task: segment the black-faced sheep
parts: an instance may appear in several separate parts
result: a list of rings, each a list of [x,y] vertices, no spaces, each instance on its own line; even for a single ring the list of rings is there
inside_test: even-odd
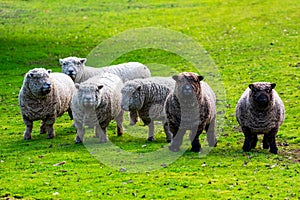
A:
[[[142,79],[138,79],[127,81],[121,91],[122,95],[122,99],[121,106],[123,110],[128,111],[137,111],[144,124],[148,126],[149,129],[148,134],[148,141],[154,141],[154,120],[158,120],[163,122],[164,129],[166,136],[166,140],[170,143],[172,136],[169,132],[167,124],[165,118],[164,107],[164,103],[169,93],[174,90],[175,82],[172,78],[156,77],[152,77],[150,78]]]
[[[214,93],[207,83],[203,82],[203,77],[191,72],[184,72],[172,77],[176,82],[174,92],[169,94],[165,103],[165,110],[170,132],[174,135],[169,149],[172,151],[179,151],[182,143],[184,134],[187,130],[191,130],[190,137],[192,145],[192,151],[197,152],[201,151],[201,146],[199,141],[199,137],[203,130],[205,129],[207,133],[207,139],[210,146],[216,146],[215,126],[216,120],[216,98]]]
[[[66,57],[68,58],[60,59],[59,61],[62,67],[62,72],[68,75],[72,78],[75,83],[79,83],[83,82],[96,75],[100,75],[106,72],[114,74],[120,77],[124,83],[129,80],[140,78],[147,78],[151,76],[150,70],[144,65],[140,63],[136,62],[131,62],[115,65],[105,67],[97,68],[86,66],[85,64],[87,60],[86,58],[70,57]],[[137,122],[138,118],[137,113],[131,112],[130,113],[131,126]]]
[[[108,140],[106,132],[106,129],[109,124],[111,120],[115,120],[117,124],[117,133],[119,136],[123,134],[123,111],[120,106],[121,102],[121,88],[123,87],[123,83],[121,79],[117,76],[109,73],[105,73],[101,75],[95,76],[80,84],[76,83],[77,92],[74,95],[71,103],[71,107],[75,124],[77,130],[76,143],[80,143],[83,142],[85,131],[85,126],[91,126],[95,127],[95,131],[96,135],[100,137],[100,142],[107,142]]]
[[[245,137],[243,148],[244,151],[249,151],[255,148],[258,140],[257,134],[264,134],[263,141],[263,149],[269,149],[270,147],[270,152],[276,154],[278,150],[275,139],[277,133],[280,126],[284,120],[285,116],[285,112],[284,105],[274,88],[277,85],[274,83],[262,82],[258,82],[249,85],[249,86],[242,95],[237,104],[236,109],[236,116],[237,120],[240,125]]]
[[[24,140],[31,139],[31,135],[33,126],[33,121],[42,120],[42,123],[40,129],[41,134],[48,132],[48,138],[52,138],[55,136],[55,132],[53,126],[55,122],[56,118],[62,115],[67,111],[68,111],[71,117],[70,105],[72,97],[75,91],[75,87],[73,82],[70,77],[62,73],[51,73],[47,70],[42,68],[36,68],[29,71],[25,76],[23,84],[19,94],[19,104],[26,129],[24,133]]]

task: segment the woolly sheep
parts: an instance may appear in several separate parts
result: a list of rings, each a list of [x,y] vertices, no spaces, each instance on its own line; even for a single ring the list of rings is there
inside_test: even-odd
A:
[[[199,141],[199,137],[203,130],[205,129],[207,133],[207,139],[210,146],[216,146],[217,141],[215,134],[216,112],[216,98],[214,93],[207,83],[203,81],[203,77],[191,72],[184,72],[172,77],[176,82],[174,92],[169,94],[165,103],[165,110],[170,132],[174,135],[169,149],[172,151],[179,151],[182,143],[184,134],[187,130],[191,130],[190,137],[193,152],[197,152],[201,151],[201,146]]]
[[[274,89],[276,85],[275,83],[263,82],[257,82],[250,85],[244,92],[238,102],[236,108],[236,117],[239,124],[240,125],[245,137],[243,148],[244,151],[249,151],[255,148],[258,140],[257,134],[264,134],[263,141],[263,149],[269,149],[270,147],[270,152],[276,154],[278,150],[275,139],[277,133],[280,126],[284,120],[285,116],[285,112],[284,105],[277,93]]]
[[[100,142],[107,142],[108,140],[106,133],[106,129],[109,124],[111,120],[115,119],[117,126],[117,133],[120,137],[123,133],[123,111],[120,106],[121,100],[121,95],[120,91],[123,86],[122,80],[117,76],[113,74],[108,73],[104,73],[101,75],[95,76],[80,84],[76,83],[77,92],[74,95],[71,103],[71,107],[74,119],[76,129],[77,129],[76,143],[79,143],[83,142],[85,131],[85,126],[94,126],[96,135],[100,137]]]
[[[122,90],[121,89],[122,97],[121,106],[123,110],[128,111],[137,111],[144,124],[148,126],[149,129],[148,134],[148,141],[154,141],[154,120],[158,120],[163,122],[164,129],[166,136],[166,140],[170,143],[172,135],[169,132],[167,124],[165,119],[164,108],[164,103],[167,96],[174,88],[175,82],[172,78],[156,77],[150,77],[152,78],[141,79],[137,79],[126,82]]]
[[[24,133],[24,140],[31,139],[31,135],[33,126],[33,121],[42,120],[42,123],[40,127],[40,133],[43,134],[48,132],[48,138],[52,138],[55,136],[55,132],[53,126],[55,122],[56,118],[62,115],[67,111],[72,119],[70,108],[71,99],[75,91],[75,87],[73,82],[70,77],[62,73],[50,73],[50,71],[43,68],[36,68],[29,71],[25,76],[23,84],[19,94],[19,104],[26,129]]]
[[[68,75],[72,78],[75,83],[79,83],[83,82],[96,75],[100,75],[105,72],[112,73],[120,77],[124,83],[129,80],[132,80],[138,78],[147,78],[151,76],[150,70],[144,65],[140,63],[136,62],[131,62],[105,67],[97,68],[85,66],[87,59],[85,58],[72,57],[68,57],[63,59],[58,59],[62,67],[62,72]],[[137,122],[137,117],[138,119],[137,113],[130,112],[130,120],[131,120],[130,124],[133,125]]]

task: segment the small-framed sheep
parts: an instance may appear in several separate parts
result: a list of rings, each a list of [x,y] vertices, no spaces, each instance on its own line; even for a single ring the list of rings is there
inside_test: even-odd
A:
[[[115,120],[117,124],[117,133],[120,137],[123,133],[123,115],[124,111],[120,108],[121,100],[121,88],[123,87],[123,83],[121,79],[117,76],[113,74],[109,73],[103,73],[105,74],[95,76],[80,84],[76,83],[75,85],[77,90],[73,97],[71,104],[72,114],[73,112],[74,123],[77,130],[76,143],[82,143],[84,140],[85,126],[95,127],[95,131],[96,135],[100,138],[101,143],[108,141],[106,130],[111,120]]]
[[[144,124],[148,126],[148,141],[154,141],[154,121],[162,121],[166,137],[167,142],[171,141],[172,136],[169,131],[166,120],[164,110],[164,103],[169,93],[173,90],[175,86],[175,82],[172,78],[160,77],[150,77],[152,78],[138,79],[132,80],[126,82],[122,90],[121,89],[122,97],[121,106],[123,110],[128,111],[137,111]]]
[[[284,105],[282,101],[277,93],[274,89],[276,85],[275,83],[263,82],[256,82],[249,85],[240,98],[237,104],[236,109],[236,118],[244,134],[245,138],[243,149],[245,151],[249,151],[255,148],[257,144],[258,140],[258,134],[263,134],[263,149],[270,149],[271,153],[277,154],[278,150],[275,139],[280,126],[283,122],[285,117],[285,110]]]
[[[199,141],[199,137],[203,130],[206,130],[208,143],[210,147],[216,146],[217,142],[215,133],[216,113],[216,97],[213,91],[207,83],[203,81],[203,76],[200,76],[192,72],[184,72],[172,77],[176,82],[174,92],[170,93],[167,98],[165,104],[165,110],[170,132],[174,135],[169,148],[172,151],[179,151],[182,143],[184,134],[187,130],[191,130],[190,137],[193,152],[197,152],[201,151],[201,146]]]
[[[55,136],[55,132],[53,126],[55,122],[56,118],[62,115],[67,111],[71,117],[70,103],[73,95],[75,91],[75,87],[73,82],[70,77],[62,73],[51,73],[51,71],[43,68],[36,68],[31,70],[26,73],[22,87],[19,94],[19,104],[26,129],[24,133],[24,140],[31,139],[31,135],[33,126],[33,121],[42,120],[42,123],[40,127],[40,134],[48,133],[48,138],[52,138]]]

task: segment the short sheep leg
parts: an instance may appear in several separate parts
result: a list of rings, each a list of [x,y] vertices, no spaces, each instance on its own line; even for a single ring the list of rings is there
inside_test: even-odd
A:
[[[40,127],[40,134],[45,134],[47,132],[46,127],[46,123],[43,121],[42,120]]]
[[[269,132],[268,136],[268,140],[270,145],[270,151],[271,153],[276,154],[278,153],[278,149],[276,144],[276,140],[275,138],[278,131],[278,128],[274,128]]]
[[[100,125],[96,125],[96,131],[98,135],[99,133],[100,139],[100,143],[105,143],[109,140],[108,139],[106,132],[106,127],[101,127]]]
[[[251,136],[252,132],[251,134],[251,129],[247,127],[242,127],[242,130],[244,134],[245,138],[244,144],[242,149],[247,152],[251,150]]]
[[[200,152],[201,150],[201,145],[199,139],[200,134],[202,133],[203,129],[204,128],[200,127],[197,129],[192,129],[190,134],[189,136],[191,141],[192,147],[191,151],[196,152]]]
[[[148,125],[148,139],[147,140],[152,142],[153,140],[154,142],[154,123],[152,119],[151,121]]]
[[[205,130],[206,128],[206,133],[207,133],[206,135],[208,143],[210,147],[216,147],[217,145],[217,141],[215,131],[215,127],[216,119],[215,117],[211,120],[210,124],[207,124]]]
[[[118,136],[122,136],[124,131],[123,126],[123,119],[124,111],[121,111],[117,117],[116,116],[115,120],[117,124],[117,134]]]
[[[171,142],[172,138],[172,134],[169,130],[168,123],[166,122],[162,122],[164,123],[163,127],[166,135],[166,140],[169,144]]]
[[[138,112],[136,111],[130,111],[129,116],[130,114],[130,125],[135,125],[137,123],[138,119]]]
[[[270,146],[268,138],[268,134],[264,134],[263,139],[263,149],[269,149]]]
[[[54,128],[52,123],[50,124],[46,124],[46,128],[48,133],[47,139],[51,139],[55,137],[55,133]]]
[[[256,146],[258,141],[258,137],[257,134],[253,133],[251,135],[251,149],[255,149]]]
[[[68,114],[71,120],[73,120],[73,116],[71,108],[70,108],[66,111],[68,111]]]
[[[77,132],[76,138],[75,140],[76,144],[82,143],[84,140],[85,129],[83,125],[79,123],[76,123],[76,120],[75,123],[75,124]]]
[[[171,142],[171,146],[170,144],[169,149],[170,150],[174,152],[178,152],[180,149],[180,147],[183,141],[183,137],[186,131],[185,129],[179,129],[178,131],[173,138]],[[170,130],[172,130],[171,128]]]
[[[24,140],[30,140],[31,139],[31,135],[33,126],[33,122],[31,121],[26,120],[26,122],[24,119],[25,126],[26,124],[26,129],[24,133]]]

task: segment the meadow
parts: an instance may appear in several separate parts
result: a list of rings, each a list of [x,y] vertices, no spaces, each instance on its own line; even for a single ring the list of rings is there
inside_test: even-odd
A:
[[[129,0],[119,1],[99,0],[42,0],[0,0],[0,162],[0,199],[131,199],[135,198],[158,199],[300,199],[300,144],[299,131],[300,107],[299,103],[300,87],[300,25],[299,2],[295,0],[238,1],[230,0],[189,0],[185,1],[147,0],[143,1]],[[134,173],[123,167],[117,168],[106,165],[101,159],[93,155],[97,149],[109,155],[110,147],[104,144],[99,144],[92,151],[84,145],[75,144],[75,129],[66,113],[55,122],[56,138],[49,140],[39,133],[39,122],[35,122],[31,141],[23,140],[23,133],[25,129],[18,104],[18,94],[23,82],[24,75],[30,68],[41,67],[57,72],[61,71],[58,60],[67,56],[87,57],[99,44],[127,31],[151,27],[174,31],[185,35],[200,44],[213,61],[217,69],[211,77],[218,76],[223,90],[222,102],[225,103],[218,134],[218,146],[203,156],[187,150],[172,162],[160,164],[157,170],[147,169],[148,162],[134,163],[145,168]],[[248,84],[256,81],[267,81],[277,83],[276,89],[285,104],[286,118],[277,135],[279,154],[275,155],[261,148],[261,136],[255,150],[246,153],[242,151],[244,137],[235,118],[235,105]],[[169,155],[158,151],[167,146],[161,126],[156,125],[156,141],[146,142],[147,130],[140,121],[136,127],[130,127],[127,119],[125,123],[126,131],[122,137],[116,137],[116,124],[112,122],[108,131],[110,141],[123,151],[138,155],[158,152],[155,158]],[[172,74],[184,71],[196,71],[197,67],[174,53],[152,48],[132,50],[113,60],[112,64],[133,61],[144,63],[159,63],[161,67],[150,67],[154,75]],[[206,71],[207,79],[211,78],[210,73]]]

